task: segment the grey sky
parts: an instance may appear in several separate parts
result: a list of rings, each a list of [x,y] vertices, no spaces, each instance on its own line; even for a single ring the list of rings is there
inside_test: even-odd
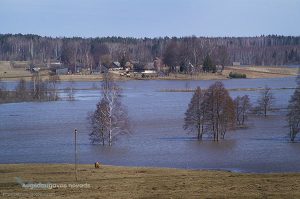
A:
[[[300,36],[300,0],[0,0],[0,33],[28,33],[37,34],[45,36],[81,36],[85,37],[110,36],[147,37],[170,36],[255,36],[271,34]]]

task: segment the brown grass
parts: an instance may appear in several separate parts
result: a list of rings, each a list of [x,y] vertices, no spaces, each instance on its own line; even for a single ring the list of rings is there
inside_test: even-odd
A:
[[[300,173],[280,174],[243,174],[220,171],[203,171],[155,168],[142,168],[128,167],[102,166],[98,169],[94,169],[94,165],[79,165],[78,170],[79,181],[75,182],[73,165],[65,164],[22,164],[14,165],[4,164],[0,166],[0,197],[7,198],[31,198],[35,196],[39,196],[38,198],[137,198],[290,198],[300,198]],[[26,182],[37,183],[75,184],[76,183],[83,184],[87,183],[92,187],[88,188],[67,188],[31,190],[23,188],[16,182],[15,176]]]
[[[229,66],[231,67],[226,67],[225,71],[223,73],[224,75],[229,76],[229,73],[232,72],[242,73],[247,75],[247,78],[273,78],[282,77],[293,76],[297,75],[298,69],[296,68],[281,67],[275,66],[241,66]]]

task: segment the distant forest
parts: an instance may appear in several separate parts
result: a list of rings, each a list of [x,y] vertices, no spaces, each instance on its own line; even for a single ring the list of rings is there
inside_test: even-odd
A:
[[[154,38],[126,38],[118,37],[84,38],[77,37],[69,38],[54,38],[28,34],[29,35],[15,34],[0,34],[0,60],[7,61],[31,61],[40,63],[61,62],[70,67],[77,65],[85,67],[93,67],[107,64],[112,61],[118,61],[125,64],[128,60],[143,63],[153,62],[154,59],[159,59],[164,64],[170,67],[191,64],[195,66],[199,66],[203,64],[205,57],[209,56],[214,63],[218,65],[232,65],[233,62],[239,62],[243,65],[279,65],[300,64],[300,36],[296,37],[292,36],[280,36],[274,35],[254,37],[218,37],[214,38],[204,37],[184,37],[178,38],[174,37]]]

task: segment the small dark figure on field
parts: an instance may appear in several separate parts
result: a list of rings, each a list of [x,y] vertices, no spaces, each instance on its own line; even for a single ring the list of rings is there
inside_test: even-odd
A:
[[[94,166],[95,166],[96,169],[99,169],[100,167],[100,163],[99,162],[95,162]]]

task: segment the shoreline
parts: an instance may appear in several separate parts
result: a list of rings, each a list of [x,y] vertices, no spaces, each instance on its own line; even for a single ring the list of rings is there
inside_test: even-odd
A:
[[[109,165],[101,165],[99,169],[95,169],[93,164],[78,164],[78,181],[75,180],[74,168],[74,164],[0,164],[0,195],[18,198],[24,196],[34,197],[34,194],[38,194],[44,198],[62,197],[67,198],[89,198],[93,197],[108,198],[197,198],[239,198],[243,197],[252,198],[268,197],[277,198],[300,198],[300,173],[273,173],[269,174],[243,173],[238,173],[226,171],[212,170],[191,170],[168,168],[136,167],[113,166]],[[22,183],[26,185],[42,183],[58,184],[88,184],[89,188],[71,188],[31,189],[22,187]]]
[[[192,75],[187,74],[175,73],[171,73],[167,76],[149,77],[144,78],[140,77],[128,77],[120,76],[120,72],[112,71],[111,73],[115,79],[115,80],[119,81],[142,80],[180,80],[184,81],[203,80],[224,80],[229,79],[229,73],[234,72],[244,74],[248,77],[246,79],[276,78],[280,78],[294,76],[298,75],[298,68],[292,68],[281,66],[282,67],[276,66],[226,66],[223,72],[211,73],[200,73]],[[0,79],[7,81],[15,81],[19,80],[23,78],[26,80],[31,80],[32,76],[28,71],[24,71],[19,69],[7,69],[6,75],[2,74],[5,68],[1,68],[0,64]],[[104,80],[103,79],[101,74],[96,75],[94,74],[89,75],[81,74],[72,75],[60,75],[60,81],[76,81],[80,82],[83,81],[92,82]],[[41,74],[42,79],[47,79],[49,75],[45,74]]]
[[[225,76],[221,75],[219,77],[213,78],[209,77],[205,78],[184,78],[180,77],[180,78],[169,77],[165,77],[145,78],[132,78],[116,77],[115,80],[120,82],[125,81],[149,81],[153,80],[158,81],[206,81],[215,80],[215,81],[220,80],[224,80],[245,79],[272,79],[279,78],[294,77],[298,75],[294,74],[292,75],[276,75],[270,76],[239,78],[229,78]],[[86,76],[80,75],[66,75],[58,77],[60,78],[59,82],[72,82],[70,81],[79,82],[96,82],[104,80],[101,76],[97,76],[97,77],[85,75]],[[31,76],[21,76],[19,77],[5,77],[0,79],[3,81],[18,81],[21,79],[26,79],[24,80],[29,81],[31,80]],[[44,79],[47,79],[48,76],[44,76],[43,80]]]

